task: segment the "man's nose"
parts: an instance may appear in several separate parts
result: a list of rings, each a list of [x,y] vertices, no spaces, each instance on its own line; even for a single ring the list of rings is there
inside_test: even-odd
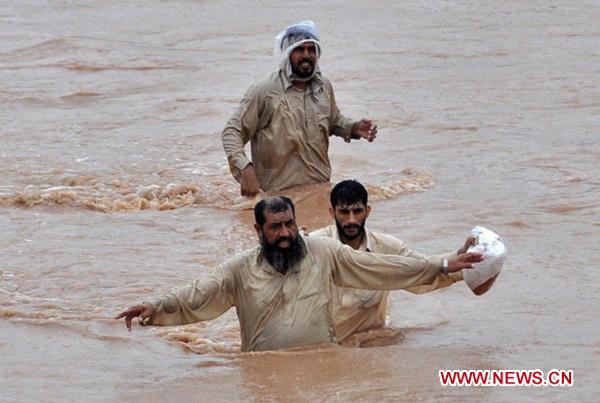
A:
[[[283,226],[280,231],[279,237],[291,237],[291,233],[292,235],[290,228],[286,226]]]
[[[357,216],[352,212],[350,212],[348,221],[350,222],[348,223],[355,224],[357,221]]]

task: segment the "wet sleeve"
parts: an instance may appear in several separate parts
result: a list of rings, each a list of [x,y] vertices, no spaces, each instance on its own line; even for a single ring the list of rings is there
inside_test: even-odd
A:
[[[455,282],[463,280],[462,271],[446,274],[440,273],[431,284],[424,284],[413,287],[406,288],[406,291],[416,294],[422,294],[451,286]],[[446,259],[456,256],[456,252],[453,252],[441,255],[429,256],[413,250],[409,248],[401,240],[396,240],[397,244],[395,247],[400,255],[410,257],[421,259],[431,259],[435,260]]]
[[[330,104],[331,116],[330,118],[331,126],[329,129],[330,134],[333,135],[338,136],[343,138],[345,142],[349,142],[352,138],[352,128],[355,122],[352,120],[343,116],[340,111],[338,107],[335,99],[335,95],[331,83],[327,81],[325,84],[326,85],[326,89],[329,93],[331,105]]]
[[[415,294],[422,294],[430,292],[448,287],[457,282],[463,280],[463,276],[462,271],[446,274],[440,273],[431,284],[420,285],[413,287],[408,288],[405,290]]]
[[[220,266],[206,278],[196,280],[186,286],[171,291],[162,297],[150,302],[155,307],[155,313],[146,324],[157,325],[179,325],[214,319],[224,313],[235,304],[233,281],[233,276],[229,274],[227,270]]]
[[[263,102],[260,85],[253,85],[246,93],[232,116],[227,123],[222,133],[222,144],[229,163],[230,170],[235,179],[239,181],[241,176],[241,172],[247,165],[251,163],[244,150],[244,146],[254,137],[258,129]]]
[[[329,249],[332,275],[334,283],[339,286],[363,289],[384,290],[403,289],[424,284],[431,284],[440,273],[442,266],[442,259],[420,259],[396,255],[386,255],[368,252],[355,251],[350,247],[334,241]]]

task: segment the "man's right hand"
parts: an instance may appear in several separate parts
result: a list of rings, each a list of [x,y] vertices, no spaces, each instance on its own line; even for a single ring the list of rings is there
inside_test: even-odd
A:
[[[480,262],[484,260],[484,256],[480,253],[469,252],[471,253],[462,253],[448,260],[448,272],[450,273],[459,271],[463,269],[468,269],[472,268],[474,263]]]
[[[252,164],[248,164],[241,172],[241,178],[240,187],[242,196],[253,197],[257,195],[260,191],[259,184],[254,168]]]
[[[369,119],[364,118],[354,124],[352,128],[352,138],[363,138],[370,142],[371,142],[376,138],[377,130],[377,125],[373,121]]]
[[[153,314],[155,309],[152,305],[148,304],[143,304],[139,305],[133,306],[120,313],[115,319],[120,319],[124,317],[126,322],[126,326],[130,332],[132,328],[131,323],[134,317],[140,317],[142,320],[149,317]]]

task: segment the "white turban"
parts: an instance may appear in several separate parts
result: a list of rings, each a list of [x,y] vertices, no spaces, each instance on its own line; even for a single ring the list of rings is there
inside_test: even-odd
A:
[[[284,71],[287,75],[295,80],[308,81],[313,78],[316,74],[320,74],[320,70],[317,63],[321,53],[321,46],[319,40],[319,34],[313,21],[306,20],[288,27],[277,35],[274,50],[274,54],[278,60],[280,65],[280,69]],[[292,50],[301,45],[309,42],[315,44],[317,49],[317,61],[314,67],[313,73],[310,77],[304,78],[293,77],[293,74],[289,57]]]

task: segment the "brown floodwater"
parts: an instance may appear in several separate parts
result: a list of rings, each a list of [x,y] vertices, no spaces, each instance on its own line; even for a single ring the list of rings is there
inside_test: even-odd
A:
[[[359,2],[192,1],[146,2],[95,1],[77,2],[26,0],[0,4],[0,401],[210,401],[487,400],[593,401],[600,395],[597,377],[600,372],[600,266],[600,4],[596,1],[536,1],[474,2],[463,1]],[[127,307],[204,275],[222,260],[255,244],[249,200],[240,199],[238,185],[230,178],[219,133],[248,86],[277,68],[271,53],[275,35],[284,27],[307,17],[315,20],[322,37],[321,71],[333,81],[339,106],[347,117],[372,117],[380,127],[375,143],[331,141],[332,181],[356,177],[369,187],[373,209],[368,226],[398,236],[416,250],[431,254],[458,248],[474,225],[484,225],[503,235],[510,253],[501,276],[489,293],[476,298],[463,283],[427,295],[392,292],[391,328],[360,335],[343,346],[321,346],[293,351],[240,354],[239,326],[233,309],[215,321],[171,328],[136,328],[130,333],[112,317]],[[441,387],[438,369],[555,369],[574,369],[574,387]],[[297,203],[299,223],[311,230],[327,224],[328,184],[286,191]]]

